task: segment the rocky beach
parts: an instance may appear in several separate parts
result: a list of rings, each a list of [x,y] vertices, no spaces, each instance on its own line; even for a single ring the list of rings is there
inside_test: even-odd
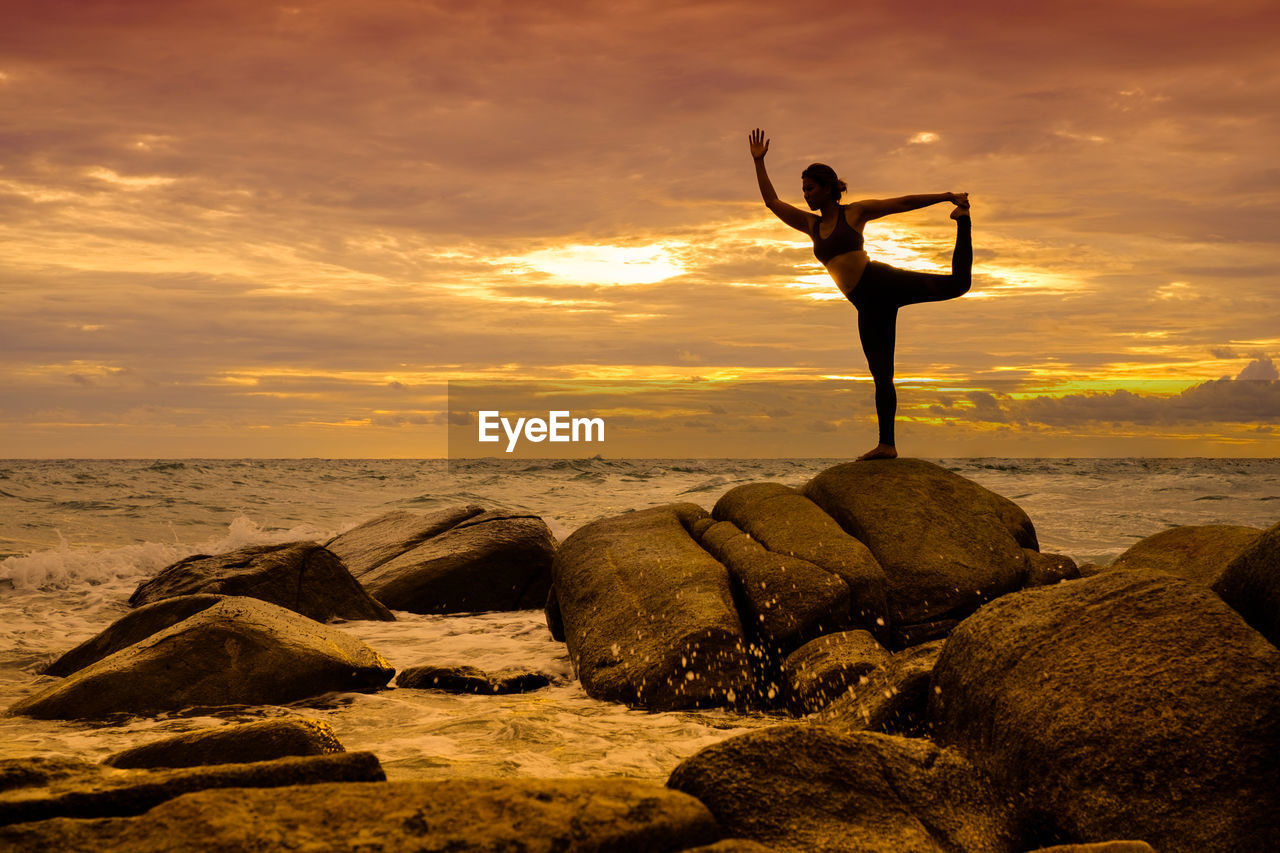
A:
[[[663,474],[634,478],[645,490],[601,496],[603,459],[565,474],[583,493],[574,512],[546,519],[525,495],[497,506],[474,482],[423,507],[404,502],[322,536],[276,535],[95,578],[105,623],[79,626],[73,643],[15,644],[5,724],[15,736],[0,763],[0,846],[20,850],[361,850],[1188,851],[1280,848],[1280,525],[1270,518],[1277,482],[1271,467],[1250,471],[1253,492],[1192,497],[1203,504],[1251,502],[1244,523],[1184,517],[1153,500],[1163,524],[1120,549],[1087,549],[1036,526],[1034,508],[1053,503],[1049,464],[984,467],[901,459],[772,471],[748,465],[677,490]],[[508,765],[408,765],[400,757],[431,750],[431,742],[396,743],[420,696],[444,719],[484,721],[481,734],[526,757]],[[12,604],[77,586],[74,575],[32,583],[35,556],[6,558]],[[621,725],[590,736],[538,715],[555,702]],[[506,643],[396,643],[397,633],[428,624],[453,637],[501,635]],[[639,731],[647,758],[608,761]],[[539,740],[554,763],[537,765],[525,747]],[[346,721],[376,710],[376,726],[346,730]],[[1000,483],[1035,488],[1003,496]]]

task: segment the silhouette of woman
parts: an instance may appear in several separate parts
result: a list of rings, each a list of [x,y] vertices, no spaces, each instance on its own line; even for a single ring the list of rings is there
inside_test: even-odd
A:
[[[770,146],[761,129],[751,132],[749,142],[761,194],[767,207],[784,223],[809,235],[814,240],[814,255],[822,262],[840,290],[857,309],[859,335],[873,380],[879,428],[879,445],[857,458],[861,460],[897,457],[893,426],[897,403],[893,380],[897,309],[906,305],[957,298],[970,290],[972,260],[971,223],[967,193],[921,194],[889,199],[868,199],[842,205],[838,202],[847,187],[830,166],[815,163],[802,172],[802,189],[806,203],[818,216],[780,201],[769,179],[763,160]],[[956,204],[950,215],[958,223],[951,274],[935,274],[902,270],[869,259],[863,248],[863,227],[871,220],[944,202]]]

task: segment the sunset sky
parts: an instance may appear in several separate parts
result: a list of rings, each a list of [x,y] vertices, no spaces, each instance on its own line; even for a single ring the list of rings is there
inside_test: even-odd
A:
[[[759,201],[746,139],[757,125],[772,139],[767,164],[782,198],[800,206],[799,172],[813,160],[834,165],[856,199],[956,190],[973,194],[976,261],[973,293],[957,301],[902,310],[896,371],[904,381],[898,446],[905,455],[1280,456],[1280,6],[1272,0],[1131,0],[1051,4],[1024,2],[349,2],[2,0],[0,75],[0,457],[444,456],[451,382],[626,380],[653,407],[675,383],[771,382],[722,405],[701,400],[653,422],[675,454],[843,456],[874,444],[874,410],[854,314],[813,257],[809,240],[775,220]],[[870,256],[907,268],[941,269],[955,234],[945,204],[868,225]],[[707,453],[679,440],[680,426],[712,415],[721,436]],[[782,426],[765,445],[746,440],[764,418]]]

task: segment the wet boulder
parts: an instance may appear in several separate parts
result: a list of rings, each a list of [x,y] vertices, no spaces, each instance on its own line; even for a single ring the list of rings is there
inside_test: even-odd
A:
[[[733,704],[750,692],[752,681],[747,645],[734,603],[728,569],[707,553],[689,533],[689,527],[709,514],[695,505],[683,502],[597,520],[575,531],[557,550],[552,571],[569,652],[576,673],[589,696],[655,710]]]
[[[289,757],[250,763],[222,764],[215,766],[133,770],[116,769],[98,764],[65,759],[14,759],[0,762],[0,777],[26,776],[26,784],[8,785],[0,791],[0,826],[61,818],[80,819],[140,815],[159,804],[192,792],[223,788],[269,788],[339,782],[372,782],[386,780],[380,764],[372,753],[360,752],[300,757]],[[18,849],[69,850],[59,846],[23,848],[19,845]]]
[[[219,602],[224,596],[213,594],[176,596],[141,606],[118,619],[100,633],[65,653],[43,670],[46,675],[63,677],[71,674],[115,652],[134,644]]]
[[[668,786],[699,798],[730,834],[755,840],[780,853],[830,853],[852,851],[895,853],[902,851],[1019,851],[1009,827],[1006,811],[982,778],[960,754],[925,741],[864,732],[847,736],[818,725],[791,724],[756,731],[724,740],[683,761],[670,775]]]
[[[10,712],[40,718],[63,719],[91,719],[117,714],[149,714],[198,706],[283,704],[334,691],[372,690],[384,686],[395,671],[381,656],[351,635],[280,607],[253,598],[227,597],[218,603],[138,643],[121,650],[12,705]]]
[[[337,536],[325,543],[326,547],[341,558],[354,576],[358,578],[388,561],[459,524],[484,512],[484,508],[476,505],[460,505],[425,514],[400,510],[392,511],[361,524]]]
[[[1187,580],[1209,586],[1218,579],[1231,561],[1259,538],[1263,531],[1257,528],[1232,525],[1189,525],[1170,528],[1140,540],[1117,558],[1111,568],[1145,568],[1174,574]]]
[[[337,552],[352,555],[356,576],[373,597],[392,609],[421,613],[452,613],[533,609],[544,606],[550,586],[550,569],[556,543],[546,523],[538,516],[504,511],[489,511],[470,514],[471,506],[449,515],[438,513],[414,525],[401,517],[394,525],[385,516],[369,524],[387,535],[380,539],[360,526],[330,542]],[[408,537],[404,550],[389,557],[393,531],[427,533],[423,538]],[[449,526],[444,524],[457,516],[461,518]],[[368,539],[374,545],[359,546]]]
[[[784,656],[813,638],[848,627],[850,606],[849,589],[842,579],[804,560],[769,551],[731,522],[721,521],[709,526],[701,533],[699,541],[708,552],[728,568],[741,620],[748,636],[757,640],[768,656]]]
[[[724,836],[705,806],[690,796],[647,782],[625,779],[504,779],[488,778],[305,785],[270,789],[252,788],[200,791],[165,802],[138,817],[91,820],[54,819],[0,828],[0,849],[58,851],[62,853],[126,853],[197,849],[210,853],[237,853],[248,850],[520,851],[608,851],[612,853],[649,853],[684,850],[715,841]]]
[[[927,709],[931,691],[932,673],[945,643],[942,639],[910,647],[892,655],[879,666],[862,677],[843,694],[835,699],[819,712],[814,719],[842,732],[875,731],[914,737],[927,735]]]
[[[119,768],[187,767],[262,761],[294,756],[324,755],[346,751],[328,724],[322,721],[296,718],[275,718],[246,723],[228,725],[186,733],[139,745],[112,755],[103,763]]]
[[[531,692],[549,686],[553,679],[545,673],[515,668],[502,669],[490,673],[473,666],[461,665],[421,665],[406,669],[397,676],[396,683],[400,688],[431,689],[454,693],[484,695],[502,695]]]
[[[1272,644],[1280,646],[1280,522],[1264,532],[1231,561],[1218,579],[1213,583],[1212,588],[1254,628],[1268,638]]]
[[[250,546],[217,556],[193,555],[167,567],[137,588],[129,600],[131,606],[137,607],[177,596],[209,593],[257,598],[289,609],[320,622],[326,622],[332,619],[389,621],[394,619],[386,607],[371,598],[334,553],[316,543],[298,542],[289,544]]]
[[[889,659],[891,654],[865,629],[829,634],[809,642],[786,658],[782,673],[786,681],[788,705],[794,713],[804,715],[820,710],[853,687],[866,675]]]
[[[1222,849],[1277,849],[1280,839],[1280,653],[1208,589],[1164,573],[1117,568],[1092,577],[1012,594],[988,604],[953,631],[935,668],[929,710],[932,738],[963,752],[1017,802],[1029,842],[1045,845],[1137,837],[1168,853]]]
[[[919,459],[898,459],[847,463],[825,470],[807,483],[802,492],[835,519],[844,530],[867,546],[887,576],[890,619],[896,645],[935,638],[985,602],[1020,587],[1029,570],[1023,548],[1038,550],[1034,529],[1026,514],[1012,502],[959,475]],[[903,633],[909,626],[932,623],[940,627],[922,634]]]
[[[764,482],[745,484],[728,491],[718,501],[712,511],[714,519],[733,522],[769,552],[804,561],[841,579],[849,589],[851,625],[869,630],[883,640],[888,636],[887,579],[883,570],[865,545],[845,532],[835,520],[812,501],[796,490],[781,484]]]

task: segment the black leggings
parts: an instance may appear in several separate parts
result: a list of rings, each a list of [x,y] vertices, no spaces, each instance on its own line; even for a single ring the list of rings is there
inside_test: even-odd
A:
[[[961,296],[970,289],[972,264],[971,219],[963,216],[957,220],[957,234],[950,275],[901,270],[879,262],[870,262],[864,270],[851,298],[858,311],[859,336],[874,382],[880,444],[894,445],[894,421],[897,400],[893,382],[897,310],[904,305],[947,300]]]

